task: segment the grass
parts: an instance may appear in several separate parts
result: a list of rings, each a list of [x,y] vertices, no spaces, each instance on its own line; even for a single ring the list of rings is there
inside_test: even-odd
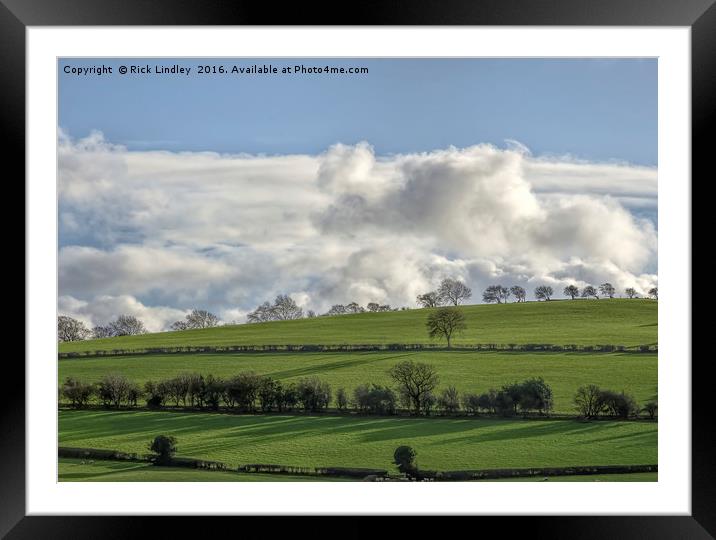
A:
[[[322,416],[293,416],[287,415],[249,416],[191,413],[150,412],[66,411],[59,411],[59,445],[64,446],[103,448],[129,452],[146,453],[147,443],[158,434],[172,435],[178,439],[178,455],[225,462],[229,466],[251,463],[273,463],[305,467],[333,466],[382,468],[393,471],[392,454],[397,445],[408,444],[416,450],[419,467],[443,470],[592,465],[624,465],[657,463],[657,424],[645,422],[602,422],[584,423],[573,420],[531,420],[396,418],[357,418]]]
[[[70,482],[217,482],[240,482],[315,481],[315,478],[307,476],[289,475],[278,477],[268,474],[251,474],[226,471],[212,471],[171,467],[158,467],[150,464],[118,461],[95,461],[67,458],[59,458],[58,480]],[[330,478],[322,478],[323,481],[344,481],[344,479]]]
[[[275,475],[256,473],[249,474],[226,471],[210,471],[193,469],[166,467],[157,467],[149,464],[115,461],[94,461],[66,458],[59,458],[58,480],[63,482],[233,482],[338,481],[352,481],[344,478],[300,476],[296,475]],[[657,481],[658,473],[631,473],[629,474],[615,474],[550,477],[550,482],[646,482]],[[543,476],[533,478],[516,478],[488,480],[502,482],[535,482],[544,481]]]
[[[466,317],[467,330],[453,340],[455,346],[480,343],[513,344],[538,343],[564,345],[568,344],[587,345],[607,344],[628,346],[657,344],[657,302],[643,299],[586,300],[514,303],[497,305],[473,305],[461,307]],[[65,343],[59,345],[59,352],[77,352],[122,349],[127,350],[160,347],[250,345],[311,344],[352,344],[431,343],[424,328],[429,309],[413,309],[404,311],[324,317],[258,324],[226,326],[210,329],[170,332]]]
[[[594,383],[606,388],[633,393],[638,402],[655,399],[657,391],[657,354],[601,353],[453,352],[436,352],[295,353],[138,355],[121,357],[60,359],[58,372],[60,384],[68,376],[91,382],[99,381],[106,374],[112,372],[120,373],[139,383],[152,379],[168,378],[182,372],[196,372],[227,377],[242,371],[253,371],[286,381],[314,375],[329,382],[334,391],[341,386],[350,391],[360,384],[367,382],[391,384],[387,371],[397,362],[408,359],[434,364],[440,376],[440,387],[455,385],[460,392],[481,392],[533,376],[541,376],[552,386],[556,412],[573,413],[572,398],[577,388],[585,383]]]
[[[645,473],[611,474],[589,475],[561,476],[550,477],[547,481],[552,482],[654,482],[658,481],[658,473],[654,472],[647,472]],[[511,478],[488,480],[478,480],[481,482],[539,482],[545,481],[543,477],[536,477],[532,478]]]

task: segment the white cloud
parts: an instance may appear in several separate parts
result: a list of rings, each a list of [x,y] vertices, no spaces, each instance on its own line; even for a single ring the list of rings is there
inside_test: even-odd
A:
[[[61,133],[59,148],[60,237],[59,271],[62,308],[96,322],[118,315],[120,309],[141,311],[148,326],[167,324],[193,307],[212,309],[225,320],[241,320],[255,305],[280,293],[290,293],[302,307],[322,312],[334,303],[354,301],[414,305],[415,295],[436,286],[442,276],[460,276],[473,287],[475,302],[489,283],[521,284],[531,290],[536,284],[599,283],[609,280],[620,289],[631,285],[644,292],[655,283],[657,234],[653,223],[638,217],[635,208],[656,209],[657,170],[623,164],[592,164],[568,158],[534,158],[526,147],[514,141],[506,151],[487,145],[412,154],[377,157],[369,144],[336,145],[319,155],[264,156],[129,150],[109,143],[98,133],[74,142]]]

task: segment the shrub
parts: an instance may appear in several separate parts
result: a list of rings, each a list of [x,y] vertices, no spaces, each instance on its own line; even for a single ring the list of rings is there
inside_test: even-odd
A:
[[[453,413],[459,410],[460,403],[458,391],[454,386],[450,386],[442,391],[440,396],[437,401],[440,408],[447,413]]]
[[[242,410],[252,412],[255,408],[255,404],[258,394],[261,382],[261,378],[253,372],[247,372],[238,374],[227,381],[224,388],[224,394],[227,404],[230,408],[237,407]]]
[[[536,410],[541,414],[545,413],[551,410],[553,405],[553,397],[551,387],[541,378],[532,378],[525,381],[518,386],[519,397],[518,401],[520,409],[524,412],[532,410]]]
[[[422,404],[422,413],[429,416],[437,401],[436,397],[431,393],[433,392],[429,392],[424,394]]]
[[[646,403],[642,409],[642,411],[648,414],[650,419],[654,419],[658,409],[658,406],[656,401],[651,401]]]
[[[166,398],[166,395],[164,386],[155,382],[150,380],[145,383],[144,388],[147,406],[151,408],[159,408],[163,406]]]
[[[462,400],[463,408],[468,412],[473,414],[477,414],[480,408],[480,396],[473,393],[464,394]]]
[[[338,409],[342,411],[346,409],[348,405],[348,397],[346,392],[344,388],[339,388],[336,393],[336,404]]]
[[[331,390],[329,384],[320,380],[316,377],[312,377],[299,380],[296,387],[297,399],[305,411],[318,411],[327,408],[331,398]]]
[[[417,465],[415,461],[417,453],[410,446],[400,446],[394,451],[393,462],[397,467],[400,472],[412,477],[417,471]]]
[[[269,377],[261,377],[259,382],[258,391],[259,404],[262,411],[266,412],[277,406],[277,395],[278,385],[276,381]]]
[[[86,406],[95,392],[94,386],[90,384],[82,382],[73,378],[67,377],[61,389],[61,395],[70,401],[71,405],[76,408],[80,408]]]
[[[149,450],[157,454],[156,460],[155,462],[159,464],[166,464],[170,462],[177,450],[175,438],[171,436],[159,435],[152,442],[148,447]]]
[[[292,411],[296,406],[298,402],[298,391],[296,386],[293,382],[284,386],[280,386],[277,390],[277,407],[280,412],[287,411]]]
[[[122,403],[127,403],[130,391],[134,386],[125,376],[114,374],[108,374],[100,381],[97,392],[100,400],[105,407],[113,406],[118,409]]]
[[[627,418],[638,415],[639,408],[633,396],[626,394],[622,391],[620,394],[613,391],[605,390],[601,394],[601,400],[604,405],[604,407],[609,414],[621,418]]]
[[[389,387],[385,387],[374,384],[366,384],[358,386],[354,391],[354,402],[357,409],[365,413],[386,415],[387,414],[394,414],[395,410],[396,398],[395,393]]]

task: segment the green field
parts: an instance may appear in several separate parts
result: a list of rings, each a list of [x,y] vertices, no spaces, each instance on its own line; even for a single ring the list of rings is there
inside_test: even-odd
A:
[[[407,359],[434,364],[440,376],[440,387],[455,385],[460,392],[481,392],[533,376],[541,376],[553,387],[555,412],[573,413],[572,397],[580,384],[593,383],[606,388],[632,393],[639,403],[655,398],[657,391],[657,355],[650,353],[551,353],[501,352],[497,353],[460,351],[450,352],[428,352],[301,353],[179,354],[63,359],[59,360],[59,383],[69,376],[94,383],[109,372],[120,373],[139,383],[152,379],[168,378],[182,372],[196,372],[227,377],[242,371],[252,371],[286,381],[308,376],[317,376],[329,382],[334,390],[342,386],[350,392],[359,385],[368,382],[392,384],[386,371],[397,362]]]
[[[586,300],[514,303],[497,305],[470,305],[461,307],[466,316],[467,330],[453,340],[455,346],[474,344],[523,344],[532,343],[566,345],[653,345],[657,343],[657,302],[643,299]],[[419,344],[431,342],[425,330],[425,321],[430,309],[414,309],[404,311],[337,316],[258,324],[227,326],[210,329],[160,333],[64,343],[59,344],[59,352],[77,352],[122,349],[126,350],[165,347],[198,346],[309,344],[333,345],[342,344],[383,344],[400,343]]]
[[[299,482],[312,481],[352,481],[344,478],[302,476],[298,475],[277,475],[254,473],[250,474],[227,471],[213,471],[168,467],[157,467],[149,464],[117,461],[96,461],[66,458],[59,458],[58,480],[62,482],[227,482],[276,482],[295,481]],[[601,481],[634,482],[657,481],[657,473],[633,473],[629,474],[610,474],[549,477],[550,482],[596,482]],[[490,480],[488,481],[511,482],[523,481],[532,482],[544,481],[542,476],[532,478],[517,478]]]
[[[654,472],[648,472],[644,473],[614,474],[583,475],[550,477],[547,481],[552,482],[654,482],[658,481],[658,473]],[[509,478],[489,480],[478,480],[481,482],[540,482],[545,481],[543,477],[532,477],[528,478]]]
[[[279,479],[275,475],[254,473],[250,474],[227,471],[214,471],[169,467],[157,467],[153,465],[144,463],[98,460],[94,461],[69,458],[59,458],[58,480],[70,482],[220,482],[238,482],[315,481],[314,477],[294,475],[282,475]],[[347,481],[339,478],[321,478],[322,481]]]
[[[178,455],[223,462],[230,466],[252,463],[270,463],[309,467],[332,466],[381,468],[393,470],[392,455],[397,445],[408,444],[416,450],[419,466],[427,469],[446,470],[592,465],[621,465],[657,463],[657,424],[649,422],[599,422],[585,423],[572,420],[530,420],[337,417],[333,416],[249,415],[155,412],[59,411],[59,446],[102,448],[146,454],[148,443],[158,434],[176,436],[178,443]]]

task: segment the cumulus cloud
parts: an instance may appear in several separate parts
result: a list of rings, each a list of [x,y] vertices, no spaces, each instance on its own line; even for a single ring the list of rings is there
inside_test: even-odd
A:
[[[511,140],[505,150],[487,144],[404,155],[376,156],[370,144],[335,145],[318,155],[227,155],[205,152],[127,151],[96,133],[76,141],[60,133],[59,145],[60,309],[97,324],[124,312],[141,316],[152,330],[162,328],[194,307],[209,308],[228,321],[241,321],[249,310],[280,293],[290,293],[303,308],[323,312],[332,304],[354,301],[414,305],[416,295],[435,287],[444,276],[459,277],[474,288],[476,302],[483,287],[491,283],[520,284],[529,289],[538,284],[596,284],[609,280],[619,289],[632,286],[644,292],[656,283],[656,222],[644,217],[656,212],[657,170],[616,163],[587,163],[568,157],[536,157],[522,144]]]

